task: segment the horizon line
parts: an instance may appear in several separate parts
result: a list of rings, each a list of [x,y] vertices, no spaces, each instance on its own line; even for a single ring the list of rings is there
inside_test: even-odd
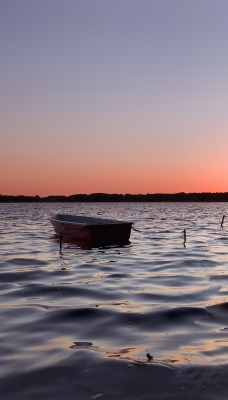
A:
[[[228,194],[228,191],[222,192],[212,192],[208,191],[200,192],[186,192],[180,191],[182,192],[177,192],[173,193],[165,192],[143,193],[117,193],[97,192],[93,192],[88,194],[86,193],[80,193],[67,195],[61,194],[51,194],[43,196],[37,195],[39,194],[34,195],[24,194],[0,194],[0,197],[25,197],[38,198],[42,199],[52,197],[65,197],[65,198],[81,196],[124,196],[159,196],[164,195],[162,196],[188,195],[223,195]]]

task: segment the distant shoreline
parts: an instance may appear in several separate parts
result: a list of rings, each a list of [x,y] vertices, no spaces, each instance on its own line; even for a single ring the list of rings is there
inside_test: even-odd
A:
[[[112,194],[102,193],[82,194],[78,194],[67,196],[51,196],[41,197],[37,195],[35,196],[28,196],[20,195],[14,196],[4,195],[0,195],[0,203],[15,202],[13,203],[30,202],[37,202],[41,203],[48,202],[228,202],[228,192],[215,192],[189,193],[179,192],[181,193],[169,194],[164,194],[160,193],[154,194]]]

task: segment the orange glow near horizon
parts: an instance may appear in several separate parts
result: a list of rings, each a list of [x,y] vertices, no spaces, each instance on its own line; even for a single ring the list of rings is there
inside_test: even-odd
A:
[[[0,169],[5,172],[0,177],[0,195],[38,195],[42,197],[50,195],[69,195],[82,193],[87,194],[100,192],[105,193],[128,193],[132,194],[194,192],[228,192],[228,168],[226,161],[226,149],[225,144],[220,150],[214,139],[206,150],[203,145],[198,143],[197,150],[191,149],[191,145],[185,147],[182,143],[171,142],[166,145],[159,137],[155,141],[148,139],[145,145],[142,141],[126,143],[123,139],[121,144],[115,144],[115,137],[110,137],[110,147],[102,138],[88,142],[84,140],[79,145],[76,140],[71,140],[68,148],[65,143],[57,137],[54,146],[45,146],[44,140],[38,139],[29,141],[25,138],[22,144],[17,139],[14,148],[10,150],[12,144],[8,143],[8,147],[2,156],[0,162]],[[11,151],[11,157],[10,164],[8,155]],[[103,143],[104,148],[98,143]]]
[[[5,172],[0,177],[0,195],[38,195],[42,197],[50,195],[63,195],[99,193],[142,194],[150,193],[207,192],[228,192],[228,168],[226,160],[226,153],[225,140],[223,147],[218,146],[215,139],[207,142],[207,147],[199,141],[192,146],[190,138],[182,141],[173,139],[165,143],[163,138],[147,138],[145,143],[141,140],[132,139],[129,144],[125,137],[120,141],[116,136],[93,138],[88,142],[86,138],[80,142],[73,138],[69,141],[59,133],[52,145],[46,143],[45,138],[39,136],[31,138],[27,135],[22,143],[17,137],[13,149],[10,141],[4,143],[5,150],[0,160],[0,169]],[[8,156],[11,152],[10,164]],[[212,133],[207,137],[212,137]]]
[[[183,174],[178,173],[179,166],[167,168],[169,166],[162,167],[158,165],[156,167],[152,165],[149,170],[148,165],[139,164],[141,165],[128,166],[123,163],[115,167],[115,163],[107,168],[107,162],[96,168],[90,165],[86,167],[81,167],[81,173],[79,167],[71,165],[62,165],[54,166],[44,163],[41,165],[20,165],[16,168],[11,168],[5,175],[0,178],[1,195],[27,195],[44,197],[50,195],[63,195],[99,193],[145,194],[147,193],[210,192],[226,192],[228,189],[222,168],[202,169],[198,169],[196,166],[185,170]]]
[[[27,135],[21,144],[19,138],[15,139],[14,148],[9,140],[4,143],[5,150],[0,158],[0,169],[5,172],[0,175],[0,195],[38,195],[42,197],[50,195],[69,195],[82,193],[87,194],[100,192],[105,193],[128,193],[132,194],[194,192],[228,192],[228,168],[226,154],[226,138],[221,147],[215,140],[207,141],[207,147],[199,141],[192,146],[190,138],[182,141],[173,139],[165,143],[164,138],[149,138],[144,135],[146,139],[144,144],[143,139],[137,140],[118,139],[116,136],[91,138],[91,140],[84,139],[79,142],[75,139],[61,138],[60,132],[52,145],[46,143],[44,138],[37,137],[31,138]],[[208,137],[212,137],[212,131]]]

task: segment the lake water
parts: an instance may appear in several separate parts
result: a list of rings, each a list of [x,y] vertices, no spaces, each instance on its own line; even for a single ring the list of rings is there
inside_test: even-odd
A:
[[[225,203],[37,203],[22,203],[18,204],[0,204],[0,398],[8,400],[56,399],[119,399],[139,400],[160,399],[228,399],[228,393],[228,215],[221,228],[222,218],[228,207]],[[83,250],[75,244],[64,243],[60,254],[58,240],[49,221],[50,214],[58,212],[134,221],[135,228],[132,232],[129,246]],[[186,230],[186,242],[184,246],[183,230]]]

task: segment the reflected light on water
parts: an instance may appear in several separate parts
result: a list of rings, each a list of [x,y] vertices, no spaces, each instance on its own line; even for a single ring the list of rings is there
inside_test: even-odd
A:
[[[228,326],[227,311],[223,304],[228,304],[227,277],[227,255],[228,232],[226,225],[221,229],[221,217],[224,213],[224,204],[172,204],[146,203],[142,204],[74,203],[49,203],[38,205],[0,204],[0,216],[4,222],[0,227],[1,240],[0,281],[1,302],[0,306],[1,348],[5,355],[0,364],[6,374],[22,367],[26,370],[35,365],[55,365],[59,360],[70,361],[78,351],[87,353],[93,352],[103,358],[115,358],[148,363],[147,352],[154,357],[153,362],[182,363],[190,362],[211,364],[225,362],[228,354],[227,344],[228,330],[222,330]],[[132,231],[130,245],[120,248],[82,250],[75,244],[64,243],[60,255],[58,242],[49,223],[49,215],[56,212],[107,217],[115,219],[134,220],[135,226],[140,232]],[[75,342],[92,343],[92,346],[75,345]],[[186,247],[183,247],[183,233],[186,229]],[[14,354],[17,360],[15,364],[10,361]]]

